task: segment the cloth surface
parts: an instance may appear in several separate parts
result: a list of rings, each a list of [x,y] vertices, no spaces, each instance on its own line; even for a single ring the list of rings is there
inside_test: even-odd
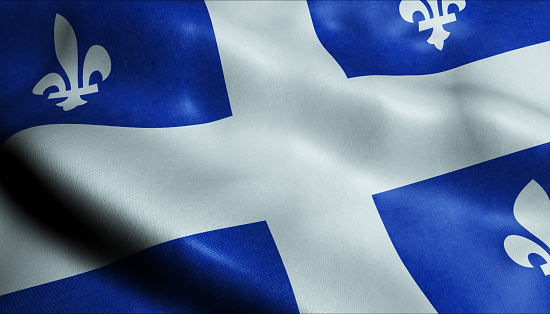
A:
[[[525,46],[436,73],[421,75],[365,75],[349,78],[317,33],[308,1],[206,1],[206,7],[212,25],[232,116],[206,123],[166,128],[144,128],[110,125],[74,124],[70,121],[31,127],[11,135],[2,147],[0,211],[0,299],[21,290],[94,271],[149,248],[174,240],[264,221],[269,228],[300,312],[411,312],[462,311],[465,307],[444,308],[418,279],[417,270],[409,261],[423,259],[413,253],[403,254],[399,224],[407,223],[412,230],[422,230],[425,220],[391,218],[390,208],[379,203],[384,195],[407,194],[406,186],[433,178],[550,142],[550,44],[546,42]],[[499,230],[501,237],[494,245],[476,252],[526,276],[517,273],[505,280],[518,280],[531,289],[516,298],[547,298],[546,292],[535,284],[546,278],[535,259],[522,260],[503,246],[511,234],[527,238],[547,252],[543,237],[535,230],[549,221],[541,215],[534,227],[522,222],[512,203],[531,179],[547,189],[545,181],[528,175],[517,178],[511,175],[506,199],[464,198],[469,204],[443,202],[450,210],[470,219],[484,210],[469,212],[467,206],[485,206],[489,201],[505,204],[506,222]],[[392,19],[413,29],[406,34],[419,34],[423,49],[440,50],[426,41],[432,29],[418,32],[418,12],[411,23],[402,18],[397,0]],[[67,111],[47,101],[47,95],[34,95],[31,91],[40,78],[54,70],[38,71],[24,94],[66,114],[93,107],[92,101]],[[48,56],[60,72],[52,31],[55,17],[50,15]],[[105,47],[112,61],[111,75],[98,83],[97,100],[116,73],[114,55]],[[452,7],[457,21],[442,25],[456,28],[466,16],[472,0],[462,10]],[[538,161],[531,164],[514,164],[514,169],[529,168],[534,175],[545,156],[534,154]],[[410,195],[411,199],[443,199],[439,193]],[[418,243],[424,251],[439,247],[441,243],[426,241]],[[447,243],[459,255],[467,242]],[[451,31],[441,51],[451,48],[455,31]],[[488,173],[481,191],[500,176]],[[483,217],[483,224],[498,223],[499,215]],[[495,36],[505,36],[506,30],[485,29]],[[86,40],[92,45],[105,45],[100,37]],[[438,276],[428,263],[424,276]],[[480,287],[485,281],[482,273],[474,273]],[[490,311],[496,307],[478,307],[467,311]],[[8,45],[1,44],[0,53],[13,52]],[[80,41],[76,22],[67,17]],[[426,207],[411,205],[408,210],[425,211]],[[461,304],[477,304],[465,298],[455,301]],[[442,235],[434,231],[425,238],[436,239]],[[542,279],[532,283],[527,279],[538,274]],[[9,88],[9,81],[2,81],[2,88]],[[499,17],[514,22],[513,16]],[[433,1],[422,1],[424,7]]]

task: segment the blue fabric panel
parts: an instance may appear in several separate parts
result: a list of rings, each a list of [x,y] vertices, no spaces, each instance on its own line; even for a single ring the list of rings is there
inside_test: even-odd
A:
[[[47,124],[89,124],[134,127],[170,127],[205,123],[231,116],[231,112],[220,60],[211,20],[204,1],[1,1],[0,6],[0,58],[2,62],[0,76],[0,144],[17,132],[29,127]],[[49,87],[42,96],[34,94],[33,89],[44,76],[54,72],[61,76],[67,88],[74,89],[56,54],[54,27],[57,15],[62,16],[73,28],[77,43],[78,55],[78,86],[83,87],[83,66],[87,52],[94,44],[103,47],[109,55],[111,63],[111,72],[103,81],[100,72],[91,73],[90,84],[97,83],[98,91],[80,96],[86,103],[66,112],[56,104],[64,99],[48,99],[49,92],[58,92],[57,87]]]
[[[400,0],[378,1],[321,1],[309,0],[308,3],[314,27],[320,41],[343,69],[348,78],[369,75],[416,75],[436,73],[509,51],[550,40],[550,1],[492,1],[466,0],[464,8],[459,11],[457,5],[451,5],[448,12],[455,14],[456,21],[444,24],[443,29],[450,33],[444,44],[443,49],[439,50],[427,42],[433,29],[419,31],[419,22],[425,19],[420,11],[414,14],[414,23],[407,22],[400,14]],[[431,12],[427,1],[413,0],[404,0],[408,2],[418,1]],[[442,2],[438,1],[440,13]]]
[[[521,191],[534,179],[548,193],[550,189],[550,144],[545,144],[447,174],[375,195],[373,197],[387,231],[399,255],[415,281],[438,312],[449,313],[482,313],[529,312],[550,313],[550,277],[544,275],[540,267],[528,268],[516,264],[505,251],[504,242],[509,235],[518,235],[534,242],[548,253],[550,248],[517,221],[514,215],[514,204]],[[545,262],[536,256],[530,255],[529,259],[533,265],[541,265]],[[541,220],[542,225],[550,223]]]
[[[151,313],[212,312],[258,312],[297,313],[298,309],[292,289],[279,253],[266,223],[260,222],[185,237],[154,246],[99,269],[57,281],[0,296],[0,313],[36,313],[40,312],[59,313]]]

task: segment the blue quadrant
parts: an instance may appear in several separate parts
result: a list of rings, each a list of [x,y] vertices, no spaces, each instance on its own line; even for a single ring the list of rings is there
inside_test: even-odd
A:
[[[432,36],[432,28],[420,31],[419,22],[432,19],[433,13],[428,1],[410,0],[402,1],[417,9],[422,9],[431,14],[426,17],[418,10],[412,16],[414,23],[406,21],[400,13],[400,0],[319,1],[309,0],[308,4],[316,33],[321,43],[341,67],[348,78],[369,75],[421,75],[441,72],[509,51],[544,42],[550,41],[550,1],[493,1],[475,0],[445,1],[451,4],[446,11],[447,23],[442,25],[443,31],[449,33],[440,50],[426,41]],[[442,14],[442,1],[429,1],[438,4],[438,12]]]
[[[206,4],[200,1],[1,1],[0,8],[2,15],[0,22],[0,58],[2,62],[0,80],[0,144],[17,132],[30,127],[48,124],[85,124],[153,128],[183,126],[210,122],[232,116],[215,35]],[[38,83],[48,74],[60,76],[62,90],[84,90],[83,84],[97,84],[97,91],[80,96],[87,103],[65,111],[58,104],[67,98],[48,99],[49,94],[58,92],[58,87],[48,87],[42,95],[33,92]],[[88,58],[89,69],[96,70],[110,63],[110,72],[106,78],[97,70],[86,76],[84,69]],[[66,71],[67,67],[77,69],[78,89]],[[69,28],[75,35],[77,55],[71,59],[74,43],[71,39]],[[105,53],[98,53],[97,45],[103,48]],[[68,61],[62,66],[60,58]],[[55,25],[61,26],[56,34]],[[56,37],[60,44],[56,47]]]
[[[508,255],[504,246],[505,239],[510,235],[517,235],[531,240],[549,253],[549,247],[518,222],[514,213],[514,204],[522,190],[534,179],[547,194],[550,190],[550,144],[544,144],[427,180],[378,194],[373,197],[386,229],[400,257],[415,281],[438,312],[451,313],[484,313],[529,312],[546,313],[550,311],[550,276],[545,276],[539,266],[531,268],[518,265]],[[545,221],[540,216],[539,223],[548,225],[549,221]],[[542,263],[529,259],[537,265]]]
[[[144,250],[101,268],[68,278],[0,296],[0,313],[35,313],[39,312],[62,313],[157,313],[206,312],[259,312],[298,313],[297,304],[284,266],[266,222],[260,222],[207,232],[170,241]]]

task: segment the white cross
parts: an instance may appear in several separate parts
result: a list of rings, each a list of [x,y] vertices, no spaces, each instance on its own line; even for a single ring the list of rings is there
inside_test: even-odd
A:
[[[33,128],[16,134],[7,144],[23,146],[46,176],[55,171],[63,180],[57,185],[60,193],[69,193],[83,200],[98,199],[97,209],[125,235],[135,232],[148,234],[149,245],[200,232],[263,220],[267,221],[285,265],[301,311],[306,312],[430,312],[434,311],[401,262],[391,243],[372,200],[371,195],[550,141],[550,91],[547,84],[550,72],[549,45],[543,44],[501,55],[438,74],[414,77],[389,77],[377,76],[348,79],[316,37],[306,3],[290,1],[252,1],[234,2],[215,1],[207,3],[213,22],[234,117],[202,125],[153,130],[81,125],[58,125]],[[101,266],[80,257],[37,230],[0,210],[0,257],[10,255],[10,260],[0,260],[0,294],[72,275]],[[13,269],[25,270],[27,276],[17,277],[11,273]]]

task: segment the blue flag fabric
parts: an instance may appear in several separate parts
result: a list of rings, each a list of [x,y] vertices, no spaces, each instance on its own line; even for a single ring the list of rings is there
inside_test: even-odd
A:
[[[251,224],[217,230],[173,240],[150,248],[98,269],[68,278],[0,296],[0,313],[173,313],[237,312],[294,313],[298,310],[290,282],[276,246],[266,223],[260,222]]]
[[[438,312],[449,313],[503,313],[507,312],[524,313],[545,313],[550,307],[550,287],[549,274],[550,251],[547,225],[550,212],[550,202],[546,191],[550,191],[550,169],[547,164],[550,157],[550,144],[545,144],[447,174],[372,196],[393,243],[403,262],[419,286]]]
[[[550,311],[550,197],[550,91],[550,38],[544,12],[550,12],[547,2],[452,0],[364,1],[102,1],[0,2],[0,146],[0,312],[269,312],[348,313],[523,312]],[[240,115],[222,122],[213,122],[231,115],[232,110]],[[205,126],[164,129],[201,123]]]
[[[368,75],[418,75],[435,73],[447,70],[512,50],[544,42],[550,40],[550,22],[547,17],[550,7],[550,1],[466,1],[462,0],[446,1],[397,0],[383,1],[310,1],[308,3],[315,31],[322,44],[338,63],[349,78]]]
[[[231,111],[213,29],[205,3],[201,1],[163,1],[142,2],[91,1],[11,2],[0,2],[1,17],[0,22],[0,58],[3,62],[0,76],[0,144],[17,132],[30,127],[47,124],[90,124],[132,127],[171,127],[205,123],[231,116]]]

